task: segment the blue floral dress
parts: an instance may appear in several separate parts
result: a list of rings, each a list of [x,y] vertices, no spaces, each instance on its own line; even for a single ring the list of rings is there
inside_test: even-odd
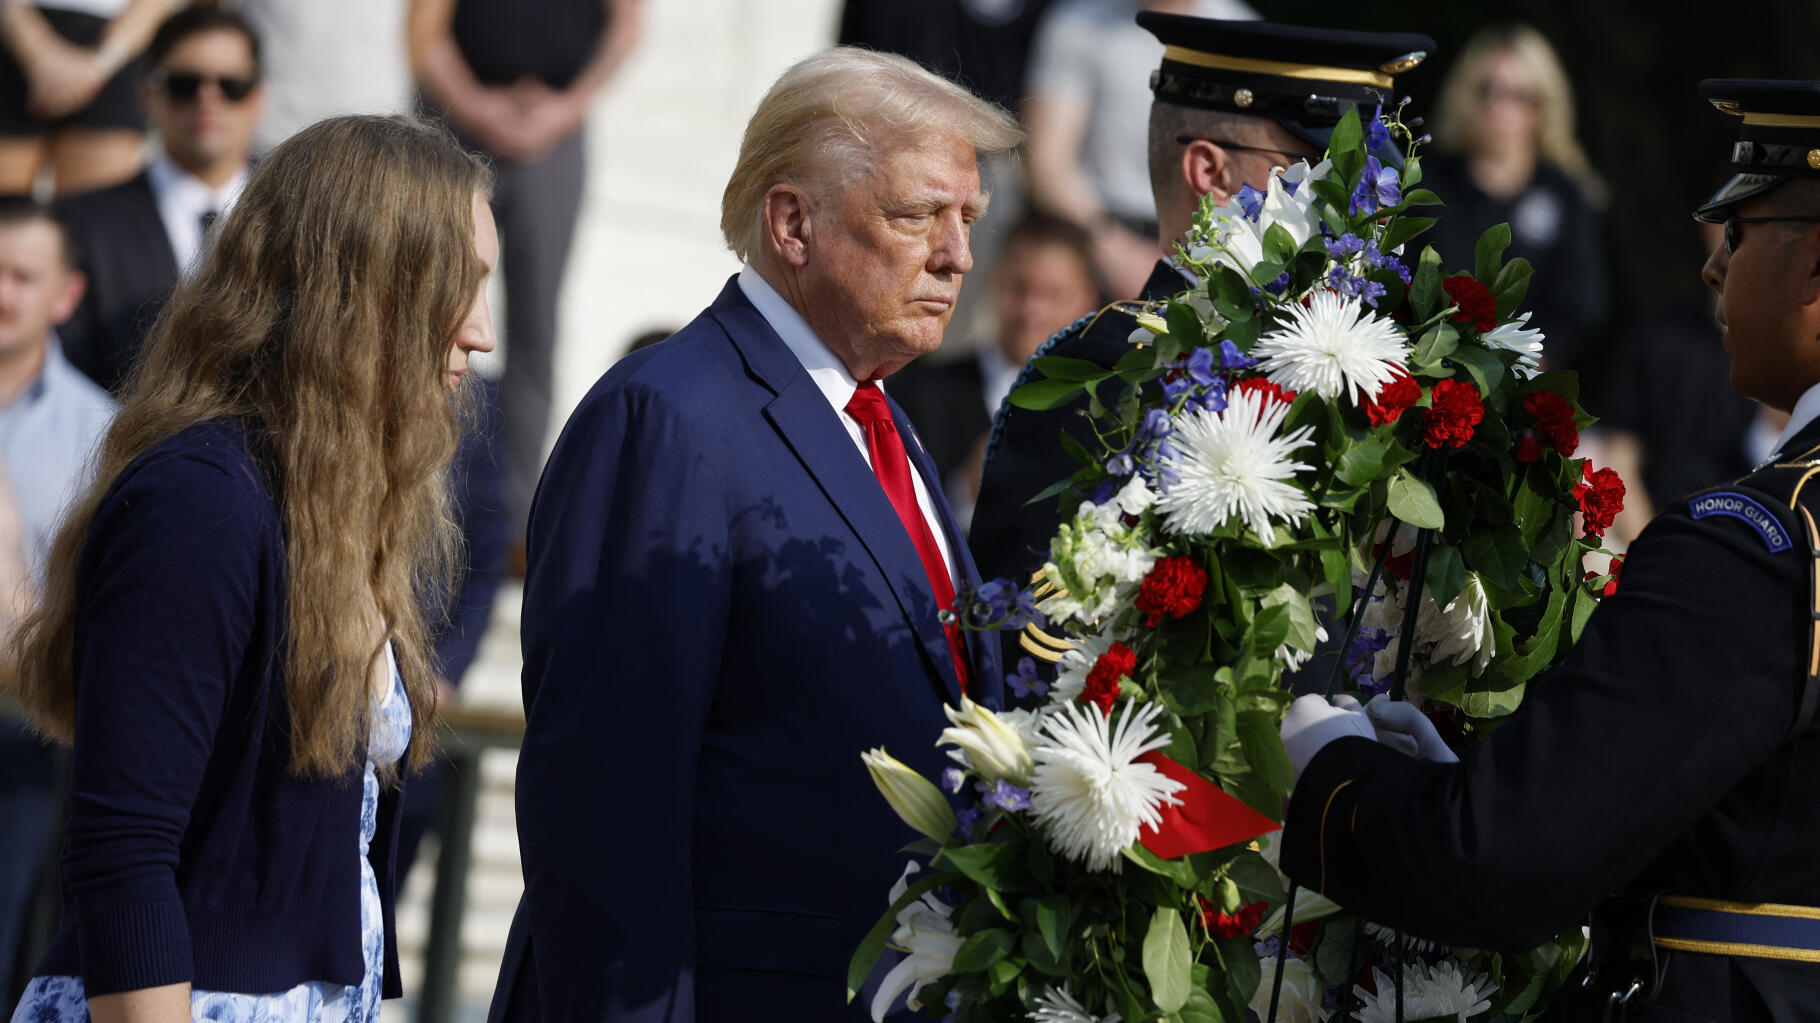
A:
[[[367,854],[376,831],[379,791],[376,764],[394,762],[407,750],[411,733],[411,713],[393,651],[388,644],[386,652],[393,682],[373,713],[364,778],[358,855],[362,877],[361,936],[365,966],[364,978],[358,987],[309,981],[280,993],[254,994],[191,990],[191,1019],[219,1023],[374,1023],[379,1019],[384,963],[384,930],[377,881]],[[83,982],[79,977],[47,976],[32,979],[11,1019],[13,1023],[86,1023],[90,1019]]]

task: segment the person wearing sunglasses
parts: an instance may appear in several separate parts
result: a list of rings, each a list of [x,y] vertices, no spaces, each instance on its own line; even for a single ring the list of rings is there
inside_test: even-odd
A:
[[[1522,706],[1475,747],[1452,753],[1421,714],[1408,713],[1376,742],[1371,727],[1329,740],[1353,712],[1304,696],[1291,706],[1282,735],[1297,774],[1285,824],[1280,867],[1293,879],[1408,937],[1476,948],[1524,949],[1593,919],[1592,973],[1567,987],[1592,1003],[1549,1019],[1787,1021],[1820,1019],[1820,861],[1813,852],[1820,835],[1820,525],[1820,153],[1820,81],[1707,80],[1699,92],[1719,110],[1741,120],[1730,179],[1694,216],[1726,227],[1702,274],[1714,294],[1734,390],[1791,415],[1768,460],[1753,473],[1667,504],[1631,547],[1619,587],[1594,610],[1574,648],[1529,690]]]
[[[147,50],[149,67],[140,87],[140,98],[160,145],[143,173],[120,185],[65,200],[60,209],[77,240],[90,287],[80,307],[62,332],[70,360],[99,384],[117,393],[171,287],[197,264],[211,225],[230,211],[247,179],[255,130],[264,106],[260,39],[239,14],[211,6],[186,8],[164,21]]]
[[[1526,258],[1535,270],[1526,303],[1534,325],[1546,333],[1545,359],[1550,368],[1579,369],[1595,356],[1610,309],[1610,269],[1600,216],[1607,189],[1589,163],[1576,133],[1573,85],[1553,48],[1536,28],[1517,24],[1489,27],[1470,38],[1442,84],[1434,120],[1434,151],[1423,153],[1423,185],[1446,203],[1442,219],[1422,240],[1441,252],[1471,254],[1484,229],[1508,222],[1512,239],[1505,258]]]

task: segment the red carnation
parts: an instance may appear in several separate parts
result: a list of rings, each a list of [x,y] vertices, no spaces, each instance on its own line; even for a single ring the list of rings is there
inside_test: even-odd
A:
[[[1611,525],[1622,508],[1626,487],[1616,471],[1608,468],[1596,470],[1588,462],[1583,464],[1583,482],[1575,483],[1574,494],[1580,506],[1585,534],[1600,537]]]
[[[1572,404],[1553,391],[1539,391],[1524,397],[1523,407],[1535,420],[1537,433],[1542,441],[1548,444],[1563,457],[1570,457],[1577,448],[1579,438]]]
[[[1395,422],[1403,412],[1417,403],[1422,397],[1422,388],[1414,378],[1399,369],[1395,378],[1381,387],[1375,398],[1366,400],[1361,404],[1372,426],[1376,427]]]
[[[1123,644],[1114,642],[1108,650],[1097,659],[1087,678],[1080,700],[1098,705],[1104,714],[1110,714],[1118,696],[1120,676],[1132,675],[1136,667],[1136,657],[1134,652]]]
[[[1209,574],[1190,557],[1170,556],[1158,560],[1142,582],[1135,604],[1137,610],[1145,614],[1147,626],[1155,628],[1165,616],[1178,619],[1198,609]]]
[[[1483,420],[1484,408],[1477,387],[1470,382],[1448,379],[1434,384],[1432,405],[1424,416],[1424,441],[1431,449],[1445,446],[1461,447],[1470,440],[1476,427]]]
[[[1241,381],[1236,386],[1236,390],[1241,393],[1256,394],[1284,404],[1293,403],[1299,392],[1286,389],[1264,377],[1252,377]],[[1268,409],[1268,404],[1260,403],[1260,409]]]
[[[1452,319],[1457,322],[1472,322],[1481,333],[1488,333],[1497,327],[1497,303],[1487,287],[1470,276],[1454,276],[1443,281],[1443,287],[1458,309]]]
[[[1625,558],[1621,555],[1615,555],[1611,558],[1608,570],[1605,574],[1609,576],[1601,591],[1601,597],[1608,598],[1614,595],[1617,591],[1621,577]],[[1594,572],[1587,572],[1584,579],[1589,582],[1599,577],[1600,573]]]
[[[1199,899],[1204,927],[1216,938],[1231,938],[1249,936],[1256,930],[1263,920],[1268,904],[1262,901],[1244,904],[1236,914],[1229,914],[1219,910],[1204,898]]]
[[[1539,461],[1545,450],[1533,431],[1527,429],[1519,438],[1515,454],[1516,459],[1522,463],[1531,464]]]

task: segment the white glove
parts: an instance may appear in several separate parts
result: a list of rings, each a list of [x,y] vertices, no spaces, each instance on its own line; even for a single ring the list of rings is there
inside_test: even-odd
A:
[[[1350,707],[1332,704],[1318,695],[1303,695],[1292,703],[1281,725],[1280,736],[1291,761],[1294,777],[1298,780],[1305,767],[1321,749],[1334,740],[1349,736],[1376,739],[1370,720],[1353,700]]]
[[[1380,742],[1404,754],[1440,763],[1457,763],[1459,758],[1442,739],[1432,722],[1415,706],[1405,701],[1391,701],[1386,693],[1372,699],[1364,708]]]

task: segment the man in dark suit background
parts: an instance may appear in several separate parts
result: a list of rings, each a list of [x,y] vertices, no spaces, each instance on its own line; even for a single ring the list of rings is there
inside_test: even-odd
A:
[[[985,211],[976,158],[1013,147],[1020,136],[1009,115],[902,58],[838,47],[793,66],[757,106],[723,200],[722,232],[746,266],[704,313],[670,339],[626,357],[600,380],[571,417],[547,465],[531,511],[522,634],[527,731],[517,774],[517,818],[526,889],[510,934],[491,1019],[521,1021],[743,1020],[778,1014],[809,1022],[864,1019],[866,997],[844,1006],[846,960],[883,912],[911,833],[873,788],[859,754],[878,745],[932,777],[944,760],[932,744],[962,692],[996,704],[1001,683],[994,645],[942,624],[938,610],[978,577],[929,459],[908,420],[875,384],[939,345],[971,258],[968,228]]]
[[[975,349],[949,361],[918,360],[890,380],[891,394],[916,424],[940,472],[949,497],[965,527],[977,492],[986,436],[993,415],[1030,356],[1054,334],[1101,304],[1103,291],[1093,259],[1091,236],[1076,224],[1048,214],[1030,212],[1004,232],[1000,258],[989,279],[995,322],[995,337],[977,344]]]
[[[1263,186],[1274,168],[1319,160],[1332,129],[1346,112],[1363,104],[1361,116],[1370,117],[1375,102],[1394,105],[1393,74],[1413,66],[1435,48],[1427,36],[1320,29],[1247,21],[1223,21],[1145,11],[1136,20],[1170,49],[1152,78],[1153,100],[1148,131],[1150,175],[1164,257],[1189,227],[1203,195],[1223,204],[1245,185]],[[1080,468],[1059,442],[1064,431],[1098,454],[1085,399],[1042,413],[1005,406],[995,418],[969,541],[985,575],[1025,581],[1043,562],[1059,522],[1056,497],[1029,505],[1030,499]],[[1136,303],[1117,303],[1048,343],[1040,352],[1091,361],[1109,367],[1129,350]],[[1136,300],[1159,301],[1186,289],[1188,281],[1164,258],[1160,259]],[[1101,397],[1116,398],[1116,385],[1107,384]],[[1018,384],[1034,379],[1027,367]]]
[[[149,69],[140,94],[161,147],[138,176],[118,185],[65,200],[59,210],[73,232],[89,288],[74,317],[61,330],[67,355],[80,370],[109,390],[117,393],[150,328],[177,281],[198,258],[208,226],[228,212],[246,181],[254,132],[263,106],[259,40],[247,22],[233,12],[209,6],[183,9],[161,25],[147,51]]]

